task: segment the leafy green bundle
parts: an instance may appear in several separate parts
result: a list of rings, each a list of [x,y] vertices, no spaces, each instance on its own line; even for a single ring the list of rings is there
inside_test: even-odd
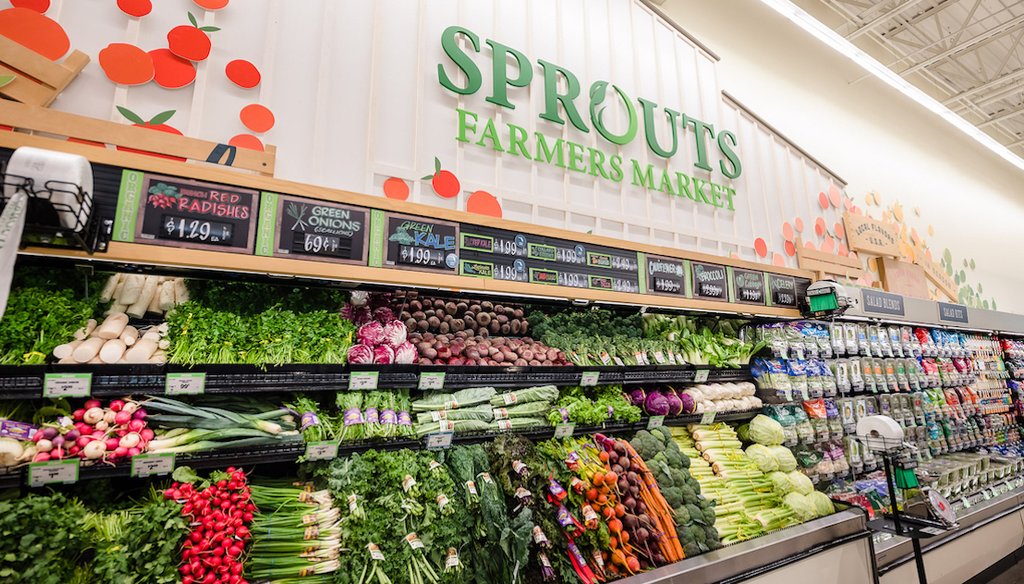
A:
[[[0,502],[0,581],[12,583],[51,584],[62,584],[72,580],[80,559],[89,546],[88,533],[79,528],[88,515],[86,508],[77,500],[67,498],[60,494],[46,495],[31,494],[23,498]],[[91,579],[79,575],[83,582]]]
[[[38,287],[12,289],[0,327],[0,365],[30,365],[43,364],[56,346],[69,341],[77,329],[83,326],[94,313],[97,304],[94,300],[82,299],[71,289],[51,289]]]
[[[590,390],[576,386],[562,389],[560,398],[548,415],[548,420],[553,426],[565,422],[570,422],[580,426],[598,426],[609,421],[632,423],[639,421],[642,415],[641,409],[633,405],[625,398],[621,385],[598,386]]]

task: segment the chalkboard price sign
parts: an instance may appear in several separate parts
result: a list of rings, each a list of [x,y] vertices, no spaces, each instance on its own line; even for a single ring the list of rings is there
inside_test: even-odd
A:
[[[386,220],[386,231],[387,265],[420,270],[454,272],[459,268],[459,228],[458,224],[424,218],[394,214],[388,214]]]
[[[273,218],[276,224],[274,255],[292,257],[300,256],[341,263],[366,263],[369,213],[367,209],[336,203],[317,201],[284,195],[277,195],[278,199]],[[261,217],[261,235],[263,221],[270,220],[270,217]]]
[[[797,289],[795,279],[791,277],[773,274],[769,274],[769,289],[773,306],[793,307],[797,306]]]
[[[765,305],[764,277],[762,272],[738,269],[733,269],[733,284],[734,294],[736,302],[748,304]]]
[[[657,294],[676,296],[685,296],[686,292],[685,285],[685,270],[683,261],[659,256],[647,255],[647,267],[646,265],[650,292]]]
[[[130,173],[138,196],[138,214],[135,219],[133,241],[180,247],[241,253],[250,253],[255,239],[255,218],[259,195],[256,191],[193,180],[145,173]]]
[[[726,268],[722,265],[693,262],[692,267],[694,294],[697,298],[728,301],[728,288]]]

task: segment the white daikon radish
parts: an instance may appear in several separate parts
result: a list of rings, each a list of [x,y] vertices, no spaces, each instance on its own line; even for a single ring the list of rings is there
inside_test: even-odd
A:
[[[112,295],[112,301],[116,303],[120,303],[120,297],[122,296],[125,284],[126,274],[119,274],[119,280]]]
[[[110,306],[104,313],[105,316],[109,316],[116,313],[123,313],[127,310],[128,306],[119,302],[113,302]]]
[[[87,336],[92,336],[98,324],[95,319],[89,319],[86,324],[85,328],[85,332]]]
[[[73,338],[78,341],[84,340],[88,336],[86,332],[85,327],[82,327],[74,332]]]
[[[102,364],[104,363],[100,358],[98,355],[92,359],[87,363],[89,364]]]
[[[169,348],[170,346],[170,342],[168,339],[164,338],[158,342],[158,348],[161,350],[165,350]]]
[[[60,345],[54,348],[53,353],[54,357],[61,360],[70,357],[74,351],[82,342],[82,340],[75,340],[68,343]]]
[[[56,363],[60,364],[78,364],[78,362],[74,360],[74,358],[69,356],[65,358],[61,359]]]
[[[115,274],[110,277],[99,295],[100,302],[105,303],[109,302],[113,298],[114,292],[120,280],[120,274]]]
[[[135,326],[127,325],[122,332],[119,338],[123,342],[128,346],[132,346],[139,337],[139,333]]]
[[[167,336],[169,331],[169,326],[165,321],[155,327],[156,332],[161,336]]]
[[[104,320],[102,324],[91,333],[95,337],[106,340],[118,338],[128,324],[129,318],[127,314],[121,312],[111,314]]]
[[[146,276],[142,290],[136,302],[130,306],[126,312],[130,316],[140,318],[144,316],[153,298],[156,294],[158,285],[156,276]]]
[[[164,310],[161,309],[160,304],[160,290],[163,284],[157,283],[156,286],[156,290],[152,297],[148,306],[145,310],[149,313],[163,314]]]
[[[105,363],[112,364],[120,361],[126,350],[126,344],[119,339],[110,339],[104,344],[99,353],[100,359]]]
[[[105,339],[94,337],[81,342],[72,352],[72,358],[79,363],[87,363],[98,355],[99,351],[105,343]]]
[[[114,299],[114,291],[118,289],[118,282],[121,282],[121,274],[116,274],[110,277],[103,286],[103,288],[99,293],[99,302],[110,302],[112,297]]]
[[[161,350],[157,350],[150,358],[148,362],[158,364],[163,364],[167,362],[167,356],[165,352]]]
[[[166,312],[172,309],[175,305],[175,298],[174,283],[172,280],[168,280],[161,283],[158,296],[159,296],[159,307],[161,311]]]
[[[117,298],[117,303],[131,305],[137,302],[143,291],[146,277],[138,274],[129,274],[125,276],[125,281],[123,289],[121,293]]]
[[[130,363],[144,363],[149,361],[151,357],[158,349],[157,341],[152,340],[144,337],[124,353],[124,361]]]
[[[142,337],[142,339],[152,341],[155,343],[159,342],[161,338],[160,334],[153,328],[150,328]]]
[[[181,304],[189,300],[189,295],[184,278],[177,278],[174,280],[175,290],[175,304]]]

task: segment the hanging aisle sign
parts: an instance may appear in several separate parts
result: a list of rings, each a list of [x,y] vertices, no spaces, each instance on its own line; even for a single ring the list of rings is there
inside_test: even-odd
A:
[[[369,210],[338,203],[319,201],[272,193],[261,193],[259,231],[257,236],[256,255],[307,258],[342,263],[366,264],[367,259],[369,228]]]
[[[146,243],[177,247],[239,253],[251,253],[255,237],[256,213],[259,194],[252,190],[174,177],[124,170],[122,179],[112,238],[116,241]]]
[[[877,255],[899,257],[901,253],[899,247],[899,235],[896,226],[861,215],[844,214],[843,220],[850,250]]]

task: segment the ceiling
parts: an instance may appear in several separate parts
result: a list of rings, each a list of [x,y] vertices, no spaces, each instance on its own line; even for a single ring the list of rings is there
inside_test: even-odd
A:
[[[1016,0],[797,0],[796,3],[818,16],[823,22],[906,80],[921,89],[1019,155],[1024,155],[1024,9],[1024,2]]]

